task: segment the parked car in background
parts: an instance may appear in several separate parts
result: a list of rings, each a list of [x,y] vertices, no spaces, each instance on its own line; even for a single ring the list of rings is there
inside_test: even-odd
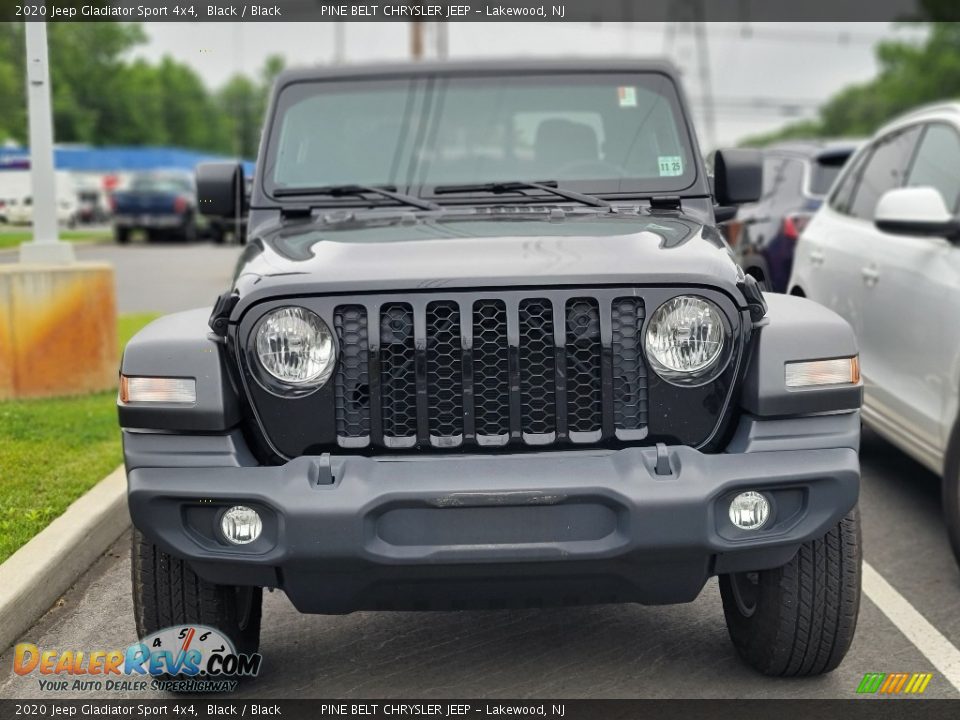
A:
[[[795,245],[800,234],[818,208],[846,161],[861,143],[854,140],[833,141],[811,140],[778,144],[764,149],[764,188],[759,202],[741,207],[733,220],[725,224],[725,234],[745,272],[753,276],[767,290],[785,293],[792,268]]]
[[[877,432],[943,477],[945,510],[954,551],[960,557],[960,344],[960,102],[921,109],[886,126],[854,157],[823,208],[808,225],[798,245],[790,292],[817,300],[847,318],[859,336],[865,392],[864,419]]]
[[[110,217],[107,197],[103,190],[93,187],[84,187],[77,191],[78,206],[76,216],[78,222],[88,224],[105,223]]]
[[[0,172],[0,220],[9,224],[22,225],[30,225],[33,221],[33,198],[29,170],[17,169]],[[70,173],[59,171],[55,173],[56,211],[59,224],[70,227],[75,226],[78,208],[76,188]]]
[[[198,217],[195,184],[192,174],[184,171],[152,171],[135,175],[125,189],[113,193],[111,201],[115,239],[119,244],[128,243],[132,231],[145,231],[148,242],[164,239],[196,240],[201,222]]]

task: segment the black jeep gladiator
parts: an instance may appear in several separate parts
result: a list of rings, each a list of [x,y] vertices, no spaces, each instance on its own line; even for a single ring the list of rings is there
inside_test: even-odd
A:
[[[711,576],[718,577],[730,638],[745,661],[765,674],[808,675],[830,671],[843,659],[854,633],[860,596],[859,439],[862,390],[854,334],[839,316],[801,297],[765,296],[738,267],[715,225],[738,204],[756,200],[761,186],[760,157],[748,150],[719,151],[708,177],[675,70],[657,62],[576,60],[360,67],[288,72],[275,83],[249,201],[239,167],[214,163],[198,169],[199,210],[215,218],[247,213],[249,235],[232,284],[213,306],[157,319],[130,342],[123,356],[119,404],[133,524],[133,591],[140,635],[187,622],[214,626],[247,653],[258,648],[262,588],[280,588],[303,613],[343,613],[367,609],[445,609],[623,602],[658,604],[693,601]]]

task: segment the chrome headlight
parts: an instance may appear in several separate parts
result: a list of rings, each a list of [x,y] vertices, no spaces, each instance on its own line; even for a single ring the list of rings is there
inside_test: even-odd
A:
[[[663,303],[654,313],[649,322],[645,340],[646,353],[653,370],[666,381],[680,385],[701,385],[715,378],[724,369],[728,355],[728,327],[720,310],[713,302],[697,296],[678,296]]]
[[[299,306],[288,306],[271,311],[261,320],[255,336],[255,352],[260,365],[270,377],[292,390],[311,391],[325,384],[334,370],[336,352],[332,333],[324,321],[312,311]]]

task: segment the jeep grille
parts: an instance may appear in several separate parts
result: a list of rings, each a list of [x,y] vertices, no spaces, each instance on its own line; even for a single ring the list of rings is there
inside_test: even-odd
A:
[[[579,444],[595,443],[604,439],[639,440],[646,436],[648,419],[647,374],[641,350],[644,303],[638,296],[618,297],[605,292],[596,297],[581,293],[529,297],[440,299],[423,301],[336,305],[333,322],[340,350],[334,388],[337,444],[358,449],[372,444],[390,448],[406,448],[428,444],[436,448],[504,446],[512,441],[540,447],[563,440]]]

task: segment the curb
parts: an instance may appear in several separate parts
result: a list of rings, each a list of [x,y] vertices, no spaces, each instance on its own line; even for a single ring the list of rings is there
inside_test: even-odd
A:
[[[0,651],[5,651],[47,611],[106,550],[130,524],[126,495],[126,475],[122,465],[70,505],[65,512],[0,565]]]

